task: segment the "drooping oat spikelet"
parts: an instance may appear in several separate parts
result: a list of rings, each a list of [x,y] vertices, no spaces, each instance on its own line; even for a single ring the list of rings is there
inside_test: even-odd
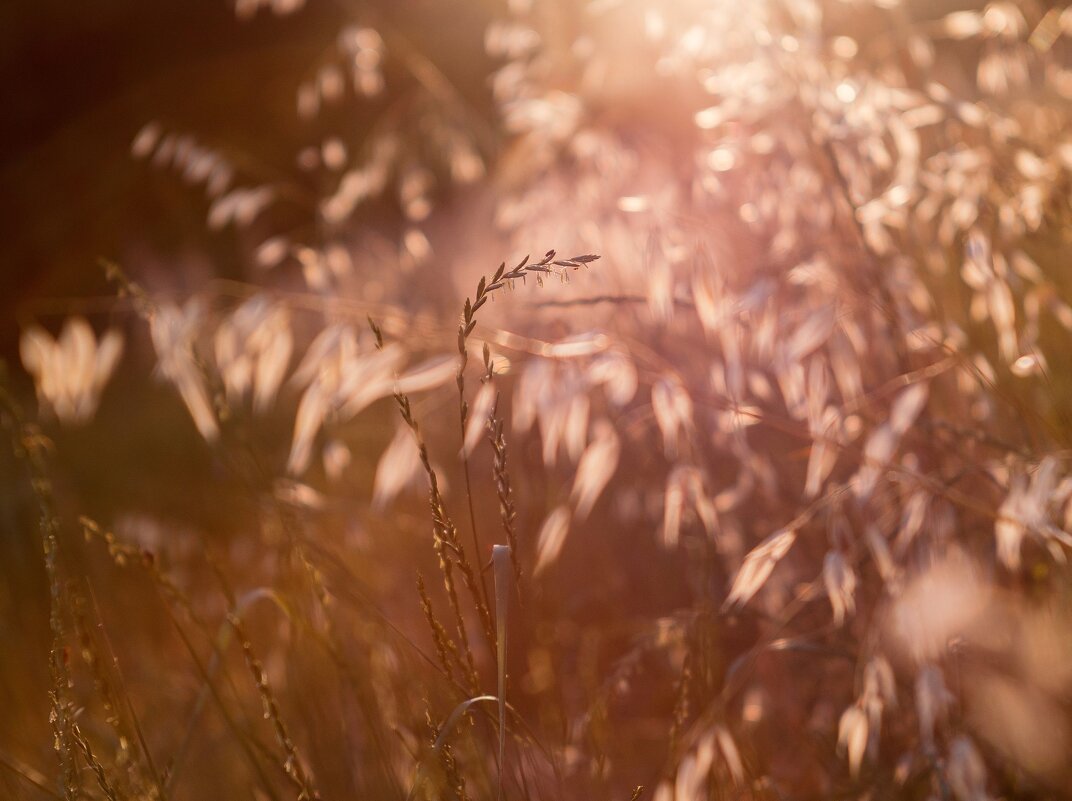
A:
[[[87,321],[80,317],[71,317],[66,322],[57,341],[41,328],[34,326],[24,331],[20,340],[20,353],[23,365],[34,377],[39,400],[43,408],[49,410],[65,424],[81,424],[90,420],[96,411],[102,390],[116,367],[123,350],[122,335],[116,330],[109,330],[98,342]]]
[[[790,529],[775,533],[762,542],[746,556],[735,578],[730,592],[724,604],[724,609],[745,605],[755,595],[768,579],[779,561],[786,555],[796,539],[796,532]]]

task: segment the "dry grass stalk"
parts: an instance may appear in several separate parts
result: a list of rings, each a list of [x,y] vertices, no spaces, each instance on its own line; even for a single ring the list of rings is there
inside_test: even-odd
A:
[[[68,695],[72,682],[69,670],[62,609],[67,605],[59,564],[59,521],[54,508],[51,485],[45,460],[47,441],[40,433],[32,430],[24,423],[20,407],[4,385],[0,384],[0,421],[8,431],[14,452],[26,464],[34,497],[38,507],[40,532],[49,587],[49,623],[51,634],[49,661],[52,685],[49,691],[51,706],[49,718],[53,734],[54,748],[62,766],[64,795],[70,801],[75,801],[81,791],[81,782],[75,762],[74,745],[78,745],[75,730],[74,711]]]
[[[499,506],[500,520],[509,547],[516,589],[520,598],[522,573],[520,564],[519,547],[516,529],[517,514],[507,461],[507,449],[504,431],[504,420],[498,415],[499,393],[496,391],[486,424],[487,437],[494,453],[493,464],[493,477]],[[485,372],[484,382],[489,385],[493,380],[494,366],[489,347],[486,342],[483,349]]]
[[[456,529],[447,512],[439,487],[439,479],[433,467],[417,421],[414,416],[408,395],[396,392],[395,399],[403,420],[412,432],[416,440],[421,462],[429,483],[429,503],[432,515],[433,533],[433,544],[457,628],[462,650],[465,655],[469,674],[476,674],[475,661],[470,645],[465,623],[454,580],[454,568],[459,567],[465,585],[474,601],[489,649],[494,650],[494,637],[491,630],[490,612],[483,600],[473,567],[468,560]],[[382,332],[370,318],[369,322],[379,346],[383,346]]]

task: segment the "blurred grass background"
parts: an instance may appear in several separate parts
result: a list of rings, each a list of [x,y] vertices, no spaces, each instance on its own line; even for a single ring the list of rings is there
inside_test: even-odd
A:
[[[31,405],[32,385],[17,366],[19,326],[36,320],[54,328],[73,310],[130,332],[140,324],[109,302],[81,307],[72,298],[109,298],[115,293],[97,262],[102,257],[126,265],[155,292],[185,294],[210,279],[243,276],[237,233],[208,231],[205,224],[206,201],[173,175],[130,159],[130,139],[148,120],[159,120],[172,130],[193,132],[201,142],[221,145],[267,176],[293,166],[294,154],[316,138],[322,122],[304,123],[295,112],[295,90],[343,22],[356,10],[396,29],[446,74],[478,118],[494,120],[482,34],[498,3],[410,0],[372,5],[319,2],[285,19],[266,14],[241,23],[223,0],[108,0],[86,4],[43,0],[6,3],[0,10],[0,188],[0,356],[8,365],[7,379]],[[224,549],[234,535],[257,525],[258,512],[250,492],[192,431],[187,413],[172,387],[144,379],[153,355],[142,333],[127,338],[128,352],[92,426],[48,431],[65,460],[54,478],[66,519],[82,514],[106,521],[125,511],[194,528]],[[47,673],[20,668],[27,663],[45,665],[48,648],[47,591],[29,488],[6,448],[0,456],[0,622],[5,664],[0,679],[0,742],[15,744],[11,756],[34,763],[48,737]],[[575,572],[551,579],[543,603],[549,619],[571,621],[576,637],[618,619],[623,627],[603,632],[620,652],[629,640],[631,615],[676,609],[687,592],[684,583],[668,585],[663,576],[680,570],[682,555],[669,555],[647,540],[596,582],[573,584]],[[137,664],[138,649],[179,650],[158,621],[161,611],[141,605],[148,592],[143,579],[110,569],[105,559],[75,549],[70,555],[115,578],[106,591],[116,609],[130,609],[129,626],[110,633],[139,686],[154,679]],[[368,445],[355,451],[354,485],[368,485],[373,466],[389,436],[385,413],[360,418],[348,439]],[[658,744],[665,734],[660,716],[673,701],[668,681],[621,717],[642,732],[620,742]],[[292,421],[279,414],[269,419],[258,447],[278,463],[288,447]],[[145,717],[164,721],[177,714],[192,687],[175,687],[146,700]],[[615,544],[589,537],[575,543],[577,564],[605,565],[615,557]],[[1048,407],[1059,421],[1066,417],[1070,371],[1055,364]],[[384,109],[373,104],[347,104],[345,126],[359,137]],[[956,5],[946,0],[911,4],[913,14],[936,18]],[[396,590],[380,587],[383,597],[412,603],[412,585]],[[383,559],[406,546],[383,537],[376,553]],[[19,782],[0,770],[0,790],[16,793]],[[206,737],[200,759],[212,765],[211,737]],[[362,535],[341,519],[337,527],[360,542]],[[1063,258],[1057,246],[1047,255],[1046,266]],[[792,656],[774,670],[795,671]],[[398,563],[429,562],[408,553]],[[724,635],[748,640],[751,630]],[[378,580],[372,567],[362,579]]]

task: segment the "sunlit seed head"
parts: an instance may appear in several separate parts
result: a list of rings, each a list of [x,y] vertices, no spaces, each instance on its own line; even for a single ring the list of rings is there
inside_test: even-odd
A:
[[[847,36],[838,36],[833,40],[832,47],[834,53],[837,57],[848,60],[856,56],[858,50],[858,46],[855,40]]]
[[[1023,355],[1016,359],[1010,367],[1013,374],[1019,377],[1024,377],[1041,372],[1041,368],[1040,361],[1037,355],[1032,353]]]
[[[850,81],[843,81],[836,86],[835,90],[835,94],[839,101],[848,104],[853,102],[857,96],[857,89]]]
[[[341,140],[336,137],[332,137],[324,141],[321,148],[321,153],[323,162],[329,169],[336,170],[340,169],[345,165],[347,157],[347,149]]]
[[[731,170],[734,166],[736,162],[736,157],[734,153],[730,148],[724,147],[720,147],[713,150],[708,154],[707,161],[708,165],[714,170],[719,172]]]
[[[618,201],[618,206],[619,210],[629,213],[638,213],[646,211],[650,208],[650,199],[645,196],[621,196]]]
[[[718,107],[710,107],[696,113],[694,118],[696,126],[702,129],[711,129],[719,125],[723,118],[722,110]]]

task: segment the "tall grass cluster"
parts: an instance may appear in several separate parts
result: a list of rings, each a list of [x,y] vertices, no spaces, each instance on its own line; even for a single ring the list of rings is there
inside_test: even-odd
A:
[[[31,594],[4,593],[4,613],[38,628],[2,661],[10,709],[0,722],[0,786],[10,797],[125,800],[558,799],[996,799],[1068,797],[1072,781],[1072,377],[1065,360],[1072,336],[1072,289],[1065,259],[1072,241],[1072,9],[1046,3],[922,4],[896,0],[511,0],[487,27],[488,84],[470,92],[372,5],[347,7],[350,24],[326,33],[322,58],[294,81],[295,111],[309,129],[309,145],[270,172],[161,118],[133,134],[131,152],[150,180],[185,181],[210,230],[227,237],[242,279],[217,277],[180,296],[134,260],[103,254],[114,296],[27,324],[0,391],[11,538],[36,548]],[[152,381],[164,389],[147,396],[172,409],[165,441],[189,453],[225,508],[206,513],[195,496],[162,510],[145,488],[111,503],[88,497],[70,477],[64,442],[101,426],[92,468],[107,473],[129,386]],[[236,0],[236,25],[303,12],[301,0]],[[136,467],[165,485],[192,468],[162,453]]]

